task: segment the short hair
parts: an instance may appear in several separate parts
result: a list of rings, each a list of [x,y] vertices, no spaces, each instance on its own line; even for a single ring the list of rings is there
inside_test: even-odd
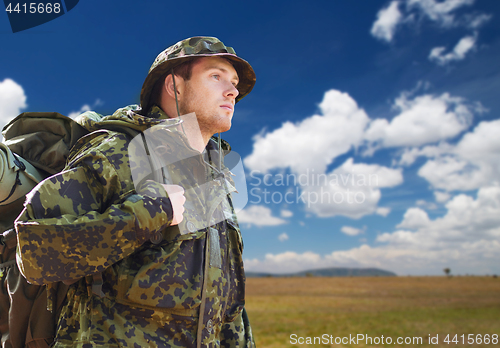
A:
[[[174,75],[179,76],[185,80],[190,80],[192,73],[192,68],[195,61],[201,57],[195,57],[197,58],[190,59],[173,68],[174,72]],[[161,93],[163,86],[165,80],[167,76],[171,74],[171,69],[162,75],[156,82],[153,88],[150,99],[154,102],[149,105],[159,105],[161,100]]]

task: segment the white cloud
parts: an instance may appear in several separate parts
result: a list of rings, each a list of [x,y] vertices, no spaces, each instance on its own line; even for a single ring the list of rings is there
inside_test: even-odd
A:
[[[443,66],[453,61],[461,60],[465,58],[466,54],[475,48],[476,40],[477,39],[476,35],[464,37],[460,40],[451,52],[444,54],[446,47],[436,47],[432,49],[429,55],[429,60],[434,61],[439,65]]]
[[[280,211],[282,212],[280,213],[281,217],[288,218],[293,216],[293,212],[289,210],[284,209]]]
[[[389,6],[380,10],[377,15],[377,20],[374,22],[370,32],[376,38],[390,42],[392,41],[396,28],[403,18],[403,17],[399,9],[399,1],[392,1]]]
[[[498,162],[500,150],[500,137],[498,136],[500,131],[500,119],[490,121],[484,121],[479,123],[472,132],[466,133],[456,147],[456,153],[462,157],[470,161],[475,160],[487,162]]]
[[[379,210],[377,205],[381,197],[381,188],[392,187],[399,185],[403,182],[403,178],[401,169],[394,169],[374,164],[354,163],[353,159],[349,157],[341,166],[326,174],[327,181],[313,180],[308,181],[309,185],[302,185],[302,197],[305,202],[307,210],[320,217],[330,217],[338,215],[346,216],[357,219],[363,216],[375,213],[385,213],[385,210]]]
[[[457,10],[474,4],[475,0],[405,0],[399,1],[393,0],[388,6],[379,10],[376,21],[372,24],[371,33],[374,37],[384,41],[391,42],[398,28],[405,24],[415,23],[417,19],[421,22],[424,18],[438,26],[447,29],[462,27],[476,31],[483,25],[491,19],[492,15],[478,12],[461,14],[457,14]],[[477,31],[473,35],[464,37],[457,44],[451,52],[445,53],[446,47],[441,46],[433,48],[430,52],[429,59],[440,65],[445,65],[450,62],[464,59],[467,53],[476,47]]]
[[[436,159],[429,160],[418,170],[418,175],[424,178],[432,184],[436,188],[442,189],[450,191],[457,190],[472,190],[481,187],[489,173],[484,173],[484,169],[490,169],[488,168],[481,168],[470,164],[466,161],[452,156],[444,156]]]
[[[416,203],[417,206],[422,207],[422,209],[433,210],[437,209],[438,207],[436,203],[432,202],[428,202],[425,200],[417,200]]]
[[[22,87],[11,79],[7,78],[0,82],[0,127],[2,128],[12,119],[22,112],[20,111],[27,107],[26,100],[27,98]]]
[[[387,207],[378,207],[375,212],[376,214],[384,217],[388,216],[388,215],[391,211],[391,209]]]
[[[322,259],[320,255],[313,252],[305,252],[301,254],[291,251],[290,251],[279,254],[266,254],[266,255],[264,260],[254,259],[250,259],[244,260],[246,270],[251,271],[263,271],[273,273],[287,273],[314,268],[318,268],[322,263]]]
[[[420,14],[437,23],[443,27],[451,27],[458,24],[454,13],[453,12],[462,7],[472,5],[475,0],[447,0],[443,1],[433,0],[407,0],[407,7],[409,10],[413,9],[417,9]]]
[[[103,105],[103,103],[100,99],[96,99],[92,106],[85,104],[77,111],[73,111],[69,113],[68,117],[72,118],[73,119],[85,112],[91,110],[97,106]]]
[[[460,26],[468,28],[476,29],[491,19],[491,15],[481,13],[473,14],[466,14],[456,17],[455,11],[463,7],[472,5],[475,0],[447,0],[443,1],[431,0],[412,0],[400,1],[392,0],[388,6],[378,11],[376,21],[372,24],[371,33],[376,38],[389,42],[392,41],[396,30],[401,24],[413,22],[416,17],[425,18],[435,23],[442,28],[451,28]]]
[[[347,152],[361,143],[365,127],[369,120],[366,114],[348,94],[335,90],[330,90],[325,93],[323,101],[319,105],[322,114],[309,117],[297,123],[286,122],[279,128],[271,132],[258,134],[254,138],[253,152],[243,160],[247,168],[265,173],[272,169],[290,167],[294,173],[305,173],[308,169],[324,173],[328,165],[337,157]]]
[[[472,29],[476,29],[483,25],[487,22],[492,18],[492,15],[482,14],[478,14],[476,15],[472,15],[466,16],[465,20],[465,24],[470,28]]]
[[[413,164],[418,157],[422,156],[432,158],[438,157],[438,156],[452,152],[455,146],[445,142],[441,142],[437,145],[432,145],[426,146],[422,148],[415,147],[409,148],[405,148],[402,153],[399,161],[394,161],[398,164],[404,166],[409,166]]]
[[[307,211],[321,217],[341,215],[357,218],[373,213],[388,214],[388,210],[384,209],[378,210],[377,204],[381,196],[380,188],[397,186],[403,182],[401,170],[388,168],[383,166],[356,163],[350,158],[340,166],[327,173],[326,168],[335,158],[360,145],[363,141],[365,128],[370,119],[366,114],[348,94],[335,90],[329,90],[319,106],[323,114],[309,117],[298,123],[285,122],[280,128],[268,133],[262,133],[254,137],[253,151],[244,161],[247,167],[252,170],[252,176],[258,173],[265,173],[271,170],[290,168],[296,179],[292,181],[300,185],[301,191],[294,203],[305,203]],[[266,182],[277,182],[266,178],[272,174],[265,174]]]
[[[356,228],[349,226],[344,226],[341,228],[341,232],[347,235],[351,236],[355,236],[360,234],[364,232],[364,231],[365,230]]]
[[[422,249],[391,245],[373,247],[365,244],[359,247],[344,251],[336,251],[324,257],[324,264],[334,265],[338,267],[375,267],[389,270],[401,275],[409,274],[418,275],[443,275],[443,268],[450,267],[454,274],[500,274],[500,258],[498,252],[500,244],[497,239],[491,242],[481,241],[465,242],[457,248],[447,247],[439,249]],[[410,245],[414,241],[409,233],[406,239],[403,233],[399,236]]]
[[[446,152],[437,155],[433,158],[428,160],[419,170],[418,174],[431,183],[433,187],[446,191],[461,190],[474,190],[500,181],[500,136],[500,120],[480,122],[473,131],[465,134],[456,146],[450,146]]]
[[[480,242],[499,242],[500,234],[500,186],[490,186],[479,189],[476,199],[469,195],[459,194],[446,203],[447,213],[443,216],[431,221],[425,212],[418,208],[412,208],[408,209],[402,222],[396,227],[414,230],[414,232],[404,231],[398,231],[391,233],[384,233],[378,237],[378,241],[390,243],[394,246],[422,250],[457,250],[464,249],[464,246]]]
[[[283,242],[289,239],[289,236],[285,233],[283,233],[279,235],[278,238],[279,241]]]
[[[446,204],[447,212],[444,216],[431,220],[425,212],[418,208],[409,208],[398,227],[402,229],[389,233],[383,233],[377,237],[378,246],[363,245],[349,250],[337,251],[324,255],[308,252],[302,254],[290,251],[282,254],[268,254],[262,261],[257,259],[245,261],[246,268],[255,271],[280,272],[292,272],[315,268],[332,267],[376,267],[402,274],[443,274],[442,269],[449,266],[454,274],[500,274],[500,198],[500,186],[490,186],[479,189],[476,198],[462,194],[455,196]]]
[[[384,147],[420,146],[425,144],[437,142],[441,140],[452,138],[456,136],[468,128],[472,121],[474,108],[466,103],[462,98],[450,96],[447,92],[437,96],[428,94],[409,99],[407,93],[403,93],[395,101],[393,107],[401,112],[389,122],[387,119],[376,119],[370,122],[369,126],[365,134],[365,138],[369,141],[374,142]]]
[[[404,228],[413,229],[421,227],[424,227],[428,225],[430,221],[428,216],[426,212],[419,208],[409,208],[404,215],[403,221],[396,227],[400,228]]]
[[[456,155],[456,146],[445,142],[446,139],[453,139],[469,128],[475,114],[486,110],[478,103],[472,104],[459,97],[444,93],[438,96],[428,94],[412,97],[416,91],[404,92],[394,101],[393,106],[399,113],[392,120],[382,119],[371,120],[349,95],[335,90],[326,92],[320,107],[322,114],[309,117],[298,123],[287,122],[274,131],[261,133],[254,137],[253,152],[243,160],[254,176],[265,173],[272,178],[288,177],[287,168],[291,170],[290,176],[295,176],[296,193],[289,189],[285,195],[291,194],[296,201],[288,202],[280,192],[276,192],[286,203],[304,203],[307,211],[321,217],[345,216],[357,219],[372,214],[387,216],[391,209],[378,207],[381,196],[381,188],[397,186],[403,182],[402,168],[395,169],[373,164],[356,163],[350,158],[333,170],[326,172],[327,166],[338,156],[361,145],[375,149],[382,147],[405,147],[399,161],[394,160],[393,165],[412,165],[417,157],[424,156],[431,158],[418,173],[438,189],[447,190],[457,180],[449,180],[449,175],[471,168],[468,161]],[[470,185],[460,186],[465,189],[477,188],[483,173],[475,171],[477,178],[466,177]],[[425,205],[428,210],[438,208],[433,202]],[[476,151],[471,157],[476,161],[481,158]],[[276,180],[267,178],[268,185],[276,184]],[[280,170],[282,174],[270,174],[270,170]],[[377,177],[377,182],[373,184],[373,178]],[[440,142],[436,145],[421,146]],[[489,137],[497,136],[493,132]],[[494,160],[499,157],[495,153]]]
[[[264,206],[253,205],[237,213],[239,223],[244,223],[251,224],[259,226],[273,226],[280,225],[286,223],[286,221],[277,217],[272,216],[272,213],[270,209]]]
[[[91,106],[87,104],[85,104],[77,111],[73,111],[69,113],[68,117],[73,118],[73,119],[82,113],[86,112],[91,110]]]
[[[451,197],[451,195],[449,193],[440,191],[434,191],[435,200],[440,203],[444,203],[450,199]]]

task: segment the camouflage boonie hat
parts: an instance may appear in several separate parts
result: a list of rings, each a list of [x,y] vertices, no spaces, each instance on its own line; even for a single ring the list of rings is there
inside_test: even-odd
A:
[[[256,81],[256,77],[253,69],[249,63],[243,59],[237,56],[233,48],[225,46],[220,40],[214,37],[193,37],[181,41],[161,52],[157,57],[151,67],[142,87],[140,100],[142,109],[147,112],[152,105],[150,98],[154,87],[158,79],[173,68],[186,61],[197,57],[222,56],[232,62],[240,80],[236,87],[239,92],[236,102],[240,100],[251,91]]]

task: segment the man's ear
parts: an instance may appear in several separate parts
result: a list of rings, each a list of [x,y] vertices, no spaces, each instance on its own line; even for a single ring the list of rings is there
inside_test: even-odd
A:
[[[168,74],[164,82],[164,88],[170,97],[175,99],[175,93],[177,93],[177,97],[180,101],[183,94],[184,88],[184,79],[178,76],[175,76],[175,87],[177,91],[174,90],[174,85],[173,81],[172,74]]]

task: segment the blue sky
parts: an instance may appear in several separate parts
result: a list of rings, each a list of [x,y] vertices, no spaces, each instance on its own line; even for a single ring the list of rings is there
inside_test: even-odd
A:
[[[254,90],[237,105],[231,131],[223,135],[242,157],[247,175],[249,205],[239,214],[245,245],[245,267],[253,271],[285,272],[324,267],[379,267],[401,274],[441,274],[446,266],[456,274],[500,274],[500,135],[500,62],[500,4],[495,1],[479,0],[319,1],[285,1],[241,3],[206,2],[124,1],[119,2],[82,0],[72,11],[48,23],[13,35],[6,14],[0,16],[0,124],[24,111],[55,111],[68,115],[91,109],[103,114],[138,101],[142,83],[153,60],[160,51],[183,38],[200,35],[216,36],[251,63],[258,77]]]

